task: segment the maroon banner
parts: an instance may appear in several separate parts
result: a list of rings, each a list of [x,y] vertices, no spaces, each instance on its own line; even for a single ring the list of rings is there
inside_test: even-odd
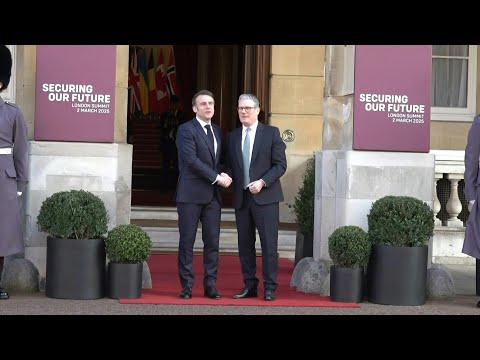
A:
[[[358,150],[370,150],[420,152],[430,152],[430,117],[432,54],[432,45],[356,45],[355,52],[354,114],[353,125],[353,149]]]
[[[36,49],[36,74],[35,123],[34,140],[94,142],[113,142],[114,136],[115,83],[116,71],[116,45],[38,45]]]

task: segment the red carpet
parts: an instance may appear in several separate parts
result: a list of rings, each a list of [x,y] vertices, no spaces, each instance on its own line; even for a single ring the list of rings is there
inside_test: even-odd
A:
[[[263,286],[261,278],[262,258],[257,256],[257,276],[260,280],[258,291],[259,298],[233,299],[232,296],[243,288],[243,283],[238,256],[232,256],[222,255],[219,260],[218,277],[216,287],[223,297],[219,300],[210,299],[203,296],[203,255],[194,255],[195,284],[193,290],[193,297],[187,300],[179,298],[180,284],[177,269],[177,254],[151,255],[148,262],[152,278],[153,289],[143,289],[141,299],[119,299],[120,304],[168,304],[187,305],[262,306],[322,307],[359,307],[358,303],[344,303],[331,301],[329,297],[298,292],[289,285],[294,265],[289,259],[279,258],[278,288],[275,293],[276,301],[264,301],[263,296]]]

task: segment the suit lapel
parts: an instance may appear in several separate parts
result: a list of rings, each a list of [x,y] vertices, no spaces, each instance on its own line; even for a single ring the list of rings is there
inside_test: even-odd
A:
[[[251,159],[250,163],[252,164],[254,161],[259,152],[259,150],[261,146],[263,134],[264,127],[262,123],[258,122],[257,128],[254,141]]]
[[[220,156],[219,157],[219,152],[221,148],[221,135],[220,128],[215,125],[212,124],[212,127],[216,142],[217,142],[217,152],[215,155],[215,163],[218,163]]]
[[[242,145],[243,127],[241,127],[236,130],[237,131],[234,135],[234,147],[237,160],[240,167],[243,171],[242,149]]]
[[[204,140],[206,145],[208,148],[212,156],[212,159],[215,159],[214,153],[214,149],[209,145],[209,143],[206,132],[205,131],[199,122],[195,118],[194,122],[195,128],[196,130]],[[213,130],[213,125],[212,128]]]

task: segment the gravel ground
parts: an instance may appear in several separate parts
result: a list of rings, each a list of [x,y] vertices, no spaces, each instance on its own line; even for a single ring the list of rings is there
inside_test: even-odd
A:
[[[116,300],[107,298],[94,300],[64,300],[47,298],[43,292],[29,294],[12,294],[10,299],[0,301],[0,315],[480,315],[480,309],[475,306],[480,297],[473,295],[457,295],[453,300],[427,301],[423,306],[390,306],[373,304],[366,302],[360,304],[360,308],[342,308],[312,307],[242,306],[170,305],[155,305],[121,304]]]

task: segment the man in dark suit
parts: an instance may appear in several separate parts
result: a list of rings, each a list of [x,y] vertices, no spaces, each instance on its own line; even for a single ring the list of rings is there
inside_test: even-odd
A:
[[[264,286],[264,299],[270,301],[275,299],[275,291],[277,286],[278,264],[278,253],[279,202],[284,201],[280,178],[287,169],[286,156],[285,152],[286,146],[280,136],[279,129],[259,122],[258,117],[260,111],[258,98],[251,94],[241,94],[238,101],[238,113],[242,126],[232,131],[228,136],[227,155],[227,168],[226,172],[234,181],[233,198],[233,204],[235,211],[238,240],[239,254],[244,283],[244,288],[233,297],[238,299],[257,296],[257,288],[259,280],[256,276],[256,253],[255,246],[257,229],[259,234],[262,251],[262,271]]]
[[[211,122],[214,112],[214,96],[209,90],[201,90],[192,98],[192,108],[196,115],[193,119],[179,126],[177,133],[176,142],[178,157],[179,175],[176,192],[179,231],[180,235],[178,253],[178,270],[182,289],[180,294],[181,298],[188,299],[192,298],[192,288],[194,283],[193,260],[193,249],[199,220],[202,224],[202,229],[204,274],[203,283],[205,296],[214,299],[220,299],[221,295],[216,288],[217,271],[219,252],[219,245],[221,210],[221,194],[219,186],[228,187],[231,182],[231,178],[225,175],[219,175],[219,167],[222,142],[220,128]]]

